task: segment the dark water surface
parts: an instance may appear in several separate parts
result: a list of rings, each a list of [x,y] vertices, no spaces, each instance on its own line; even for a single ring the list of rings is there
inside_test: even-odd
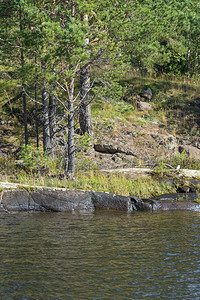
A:
[[[77,215],[65,213],[26,213],[0,214],[0,299],[200,299],[200,213],[188,211],[176,211],[172,212],[140,213],[124,213],[102,212]]]

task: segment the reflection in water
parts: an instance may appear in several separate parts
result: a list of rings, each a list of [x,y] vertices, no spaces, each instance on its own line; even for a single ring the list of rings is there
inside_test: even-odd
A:
[[[140,213],[119,213],[104,212],[76,215],[64,213],[34,213],[0,214],[0,221],[1,233],[0,238],[0,276],[1,280],[0,299],[144,299],[200,299],[200,213],[188,211],[176,211],[174,212]]]

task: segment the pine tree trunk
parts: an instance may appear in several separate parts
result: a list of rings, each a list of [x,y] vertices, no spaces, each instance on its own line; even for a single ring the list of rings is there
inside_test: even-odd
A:
[[[75,18],[75,0],[72,0],[71,14],[73,18],[74,16]]]
[[[38,114],[37,99],[37,86],[35,83],[35,122],[36,138],[36,143],[38,149],[39,146],[39,136],[38,121]]]
[[[37,69],[36,65],[37,61],[36,54],[35,56],[35,122],[36,138],[36,144],[38,149],[39,147],[39,133],[38,118],[38,112],[37,97]]]
[[[23,91],[22,95],[23,99],[23,113],[24,129],[25,141],[25,145],[28,145],[28,134],[27,119],[27,115],[26,100],[26,95],[24,91]],[[24,87],[23,88],[24,90]]]
[[[51,94],[49,98],[49,121],[50,137],[51,149],[50,154],[53,159],[54,157],[55,148],[56,142],[56,98],[54,94]]]
[[[81,68],[80,75],[80,110],[79,119],[81,134],[83,134],[88,133],[91,137],[92,133],[92,129],[91,114],[91,109],[88,96],[90,88],[90,65],[86,67]],[[89,44],[89,39],[88,36],[85,40],[86,52],[88,51],[87,48]],[[84,21],[88,23],[88,15],[86,14],[82,16],[83,21]]]
[[[24,75],[23,73],[22,82],[22,89],[23,107],[23,113],[24,129],[25,145],[28,145],[28,136],[27,119],[27,113],[26,102],[26,98],[24,82]],[[23,72],[24,72],[24,54],[23,47],[20,48],[21,63],[21,67]],[[21,8],[20,9],[19,13],[20,21],[20,32],[22,33],[24,28],[23,28],[22,24],[22,20],[23,20]]]
[[[49,121],[48,104],[48,98],[47,93],[45,87],[42,91],[42,113],[43,131],[43,149],[48,155],[50,151],[50,136]]]
[[[90,66],[88,66],[86,67],[81,69],[80,78],[80,103],[81,101],[80,108],[79,121],[80,125],[81,133],[82,134],[88,133],[91,137],[92,133],[92,129],[91,114],[91,109],[88,97],[88,93],[90,88]]]
[[[75,174],[75,149],[74,130],[74,78],[72,78],[69,82],[69,89],[66,84],[66,87],[68,95],[68,133],[67,162],[65,168],[65,175],[67,179],[73,179]],[[71,14],[74,19],[75,16],[75,0],[72,0]]]
[[[74,108],[73,103],[74,83],[74,79],[72,79],[70,83],[69,93],[68,98],[68,157],[68,161],[67,161],[65,174],[67,179],[73,179],[75,174],[75,150],[74,131]]]

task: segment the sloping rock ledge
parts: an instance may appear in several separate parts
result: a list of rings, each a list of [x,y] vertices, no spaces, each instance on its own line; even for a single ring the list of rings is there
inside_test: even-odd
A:
[[[0,197],[0,211],[4,211],[8,212],[15,211],[52,211],[59,212],[63,211],[74,212],[102,210],[117,210],[130,212],[135,210],[140,211],[170,210],[181,209],[193,210],[200,211],[200,203],[195,201],[198,197],[197,193],[182,194],[162,195],[157,199],[142,199],[131,196],[127,197],[108,193],[91,191],[75,190],[40,187],[32,187],[6,183],[0,183],[1,188]]]

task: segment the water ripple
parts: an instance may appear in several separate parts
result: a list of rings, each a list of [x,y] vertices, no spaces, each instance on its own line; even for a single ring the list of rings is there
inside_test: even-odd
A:
[[[199,299],[200,295],[199,277],[200,273],[200,214],[196,212],[186,211],[174,212],[138,213],[118,213],[104,212],[79,214],[55,213],[37,213],[1,214],[0,221],[1,230],[0,243],[0,275],[1,279],[0,292],[0,299],[120,299]]]

